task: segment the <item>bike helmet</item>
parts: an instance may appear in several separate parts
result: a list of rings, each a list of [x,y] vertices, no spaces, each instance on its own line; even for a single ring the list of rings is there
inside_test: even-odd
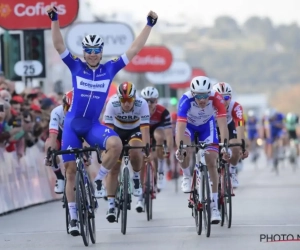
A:
[[[141,92],[141,96],[146,99],[155,98],[156,100],[159,96],[159,93],[157,89],[153,87],[148,87],[144,88]]]
[[[136,93],[136,90],[134,84],[130,82],[123,82],[123,83],[119,85],[117,92],[118,97],[121,98],[131,98],[135,97]]]
[[[82,46],[85,47],[102,47],[104,46],[104,42],[102,38],[98,35],[88,35],[84,37],[82,41]]]
[[[224,82],[220,82],[216,84],[213,87],[213,89],[222,95],[232,95],[232,89],[230,85],[228,83]]]
[[[209,93],[211,91],[212,85],[209,78],[204,76],[198,76],[193,78],[190,84],[190,89],[192,92],[199,93]]]

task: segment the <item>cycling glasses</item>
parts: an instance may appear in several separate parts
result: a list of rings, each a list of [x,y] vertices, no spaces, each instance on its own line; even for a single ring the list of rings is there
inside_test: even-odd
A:
[[[210,93],[198,93],[196,94],[195,92],[194,97],[195,99],[199,100],[203,99],[207,99],[210,95]]]
[[[92,48],[88,47],[85,47],[83,48],[86,53],[88,54],[92,54],[94,51],[94,54],[99,54],[103,51],[103,47]]]
[[[232,97],[229,95],[223,95],[223,99],[226,101],[227,101]]]
[[[156,101],[156,99],[144,99],[148,102],[146,103],[151,102],[149,103],[154,104]]]
[[[121,98],[123,97],[119,98],[120,102],[123,103],[127,103],[125,102],[131,103],[135,101],[135,98],[134,97],[126,98]]]

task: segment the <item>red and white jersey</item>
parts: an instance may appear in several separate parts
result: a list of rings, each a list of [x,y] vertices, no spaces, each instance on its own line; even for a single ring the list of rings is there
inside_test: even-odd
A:
[[[228,107],[227,108],[227,124],[229,124],[233,120],[236,126],[243,126],[244,124],[244,120],[243,109],[241,105],[237,102],[231,99],[231,101]]]
[[[63,105],[59,105],[51,111],[49,126],[49,132],[52,133],[58,134],[59,129],[63,130],[63,126],[65,115],[63,108]]]
[[[208,122],[210,118],[216,115],[216,117],[226,117],[226,111],[223,98],[218,92],[212,90],[206,107],[202,108],[198,105],[193,96],[191,91],[187,91],[182,97],[179,102],[178,108],[178,112],[177,121],[184,121],[194,126],[199,126],[204,124]]]

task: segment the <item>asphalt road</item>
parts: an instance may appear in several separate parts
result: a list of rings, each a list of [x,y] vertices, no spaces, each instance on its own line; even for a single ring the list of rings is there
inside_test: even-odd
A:
[[[240,250],[255,249],[300,249],[300,241],[265,242],[260,240],[261,234],[293,235],[296,239],[298,233],[300,237],[300,169],[294,173],[290,166],[281,167],[279,177],[266,166],[264,159],[260,159],[258,166],[255,166],[248,161],[244,162],[244,167],[239,176],[240,187],[235,191],[236,195],[233,199],[233,224],[231,229],[213,224],[210,239],[203,235],[197,236],[194,224],[194,220],[191,215],[191,210],[187,206],[188,196],[180,192],[175,194],[173,182],[167,182],[166,188],[158,196],[154,204],[153,221],[147,222],[145,213],[138,214],[133,210],[128,213],[128,226],[126,235],[122,235],[120,229],[120,223],[109,224],[105,219],[106,205],[104,200],[100,200],[100,207],[97,212],[97,241],[95,245],[90,244],[89,248],[109,250],[117,249],[144,250],[152,249],[159,250],[220,249]],[[0,217],[0,249],[28,250],[37,249],[41,250],[52,249],[60,250],[79,249],[85,249],[81,236],[75,237],[66,234],[65,227],[64,212],[61,201],[46,204],[34,207]]]

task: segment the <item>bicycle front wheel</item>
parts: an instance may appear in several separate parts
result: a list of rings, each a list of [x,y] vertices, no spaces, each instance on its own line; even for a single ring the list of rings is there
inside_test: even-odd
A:
[[[123,171],[123,184],[122,195],[123,193],[122,202],[122,206],[121,223],[121,231],[124,235],[126,234],[127,220],[128,199],[129,179],[129,169],[127,168],[126,167]]]
[[[150,164],[151,163],[147,163],[146,166],[146,171],[147,175],[146,180],[146,186],[144,194],[145,196],[145,203],[146,207],[147,219],[148,221],[152,219],[152,205],[151,188],[151,173],[152,168]]]
[[[92,185],[89,181],[87,190],[88,194],[87,195],[89,199],[88,203],[89,205],[89,213],[88,222],[90,238],[92,243],[95,244],[96,240],[96,233],[95,216],[95,212],[97,201],[92,194],[94,194],[94,190]]]
[[[226,164],[224,176],[224,178],[225,190],[224,188],[225,194],[224,206],[225,210],[225,217],[228,229],[229,228],[231,227],[232,219],[232,188],[230,174],[228,164]]]
[[[211,227],[211,204],[210,189],[209,184],[210,186],[208,175],[207,166],[203,165],[202,168],[202,177],[201,175],[202,188],[201,193],[202,191],[202,202],[201,200],[203,210],[203,214],[204,226],[207,238],[208,237],[210,237]]]
[[[85,187],[82,175],[79,171],[77,171],[76,176],[76,203],[78,211],[78,215],[80,227],[80,232],[85,246],[89,246],[89,234],[88,219],[87,198],[86,194]]]

